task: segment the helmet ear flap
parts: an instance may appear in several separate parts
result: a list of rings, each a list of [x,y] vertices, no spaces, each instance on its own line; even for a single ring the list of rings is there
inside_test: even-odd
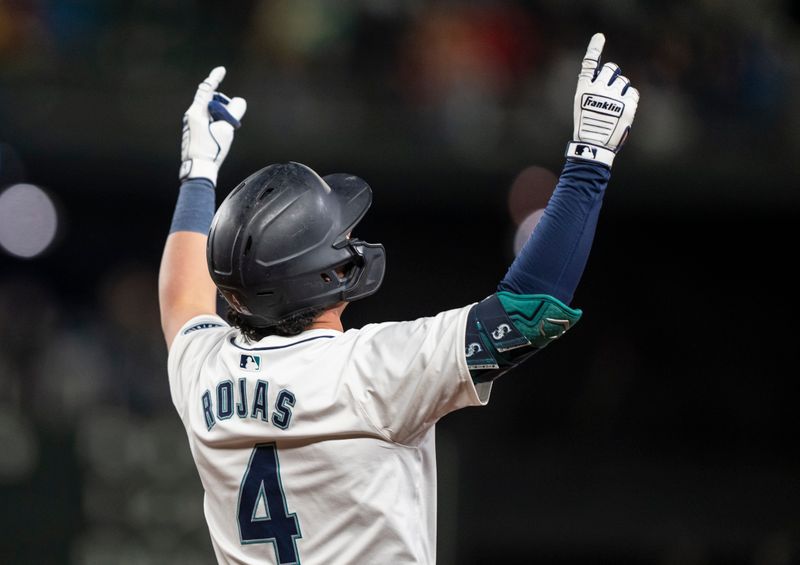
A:
[[[369,244],[359,240],[353,242],[352,247],[360,257],[359,265],[353,264],[355,268],[344,292],[344,299],[350,301],[361,299],[375,293],[382,283],[385,273],[385,250],[382,244]]]

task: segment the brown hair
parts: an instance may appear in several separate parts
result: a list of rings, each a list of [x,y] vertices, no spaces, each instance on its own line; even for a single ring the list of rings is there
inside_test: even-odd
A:
[[[272,326],[264,327],[254,327],[244,318],[237,312],[231,308],[228,309],[227,316],[227,320],[232,326],[237,327],[245,338],[249,341],[258,341],[266,336],[275,335],[287,337],[295,336],[306,330],[313,322],[326,308],[319,307],[314,309],[291,315]]]

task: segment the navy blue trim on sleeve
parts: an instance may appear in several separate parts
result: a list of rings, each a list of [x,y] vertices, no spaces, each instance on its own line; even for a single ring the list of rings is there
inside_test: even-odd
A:
[[[555,190],[545,209],[543,216],[530,237],[498,286],[498,291],[507,291],[519,294],[547,294],[553,296],[566,304],[570,303],[584,270],[592,244],[605,189],[610,178],[610,170],[603,166],[586,162],[567,161]]]
[[[186,335],[195,331],[214,328],[219,327],[223,327],[223,324],[212,322],[202,322],[204,323],[199,323],[192,326],[183,331],[181,335]]]

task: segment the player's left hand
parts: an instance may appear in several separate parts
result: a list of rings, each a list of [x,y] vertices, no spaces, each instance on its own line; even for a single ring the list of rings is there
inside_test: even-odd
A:
[[[609,62],[598,69],[605,40],[604,34],[596,33],[591,39],[583,60],[574,100],[574,126],[573,139],[568,146],[567,158],[598,162],[610,167],[616,154],[624,144],[627,139],[639,103],[639,93],[621,73],[619,66]]]
[[[183,125],[179,179],[207,178],[216,186],[218,170],[228,153],[234,136],[234,130],[239,128],[247,106],[246,101],[239,97],[229,98],[216,90],[226,74],[226,69],[220,66],[213,69],[209,75],[198,87],[193,102],[183,117]]]

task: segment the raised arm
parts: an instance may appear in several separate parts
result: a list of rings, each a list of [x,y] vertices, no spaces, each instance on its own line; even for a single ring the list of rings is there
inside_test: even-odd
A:
[[[610,178],[613,159],[627,138],[638,103],[639,93],[620,72],[619,66],[609,62],[598,71],[599,61],[605,39],[602,34],[595,34],[589,44],[579,76],[574,102],[574,124],[573,139],[568,145],[566,156],[567,160],[554,193],[532,235],[500,284],[497,290],[525,294],[549,294],[567,304],[571,302],[589,255],[605,190]]]
[[[578,321],[582,313],[568,306],[580,280],[589,255],[602,202],[614,157],[626,141],[638,105],[639,93],[620,72],[616,64],[608,63],[599,68],[599,61],[605,41],[603,34],[594,34],[583,59],[574,100],[574,132],[566,152],[567,160],[554,193],[545,209],[542,219],[498,286],[498,292],[477,305],[470,314],[465,345],[468,364],[476,381],[493,379],[559,337]]]
[[[182,182],[168,237],[165,246],[159,273],[159,300],[162,328],[168,349],[182,325],[195,316],[216,313],[216,289],[209,275],[206,260],[206,243],[215,208],[215,188],[218,171],[230,148],[235,130],[246,110],[246,101],[242,98],[229,98],[216,91],[225,74],[225,67],[216,67],[198,87],[192,104],[184,115],[179,178]]]

